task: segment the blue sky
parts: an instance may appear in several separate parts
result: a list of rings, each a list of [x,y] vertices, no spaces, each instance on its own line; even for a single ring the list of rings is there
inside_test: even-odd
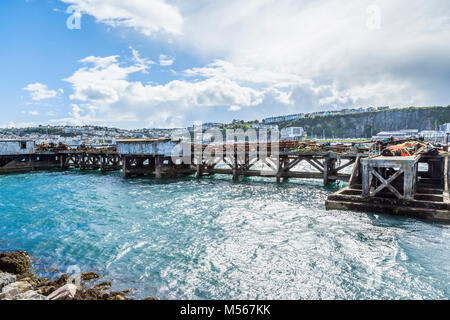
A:
[[[251,120],[282,114],[373,105],[405,106],[414,105],[449,105],[450,96],[450,4],[446,1],[346,1],[320,0],[316,1],[262,0],[237,1],[177,0],[17,0],[0,2],[0,33],[1,37],[0,66],[3,75],[0,79],[0,126],[29,126],[39,124],[99,124],[126,128],[187,126],[195,120],[225,122],[235,119]],[[66,12],[70,6],[80,14],[80,29],[69,29],[66,22],[72,15]]]

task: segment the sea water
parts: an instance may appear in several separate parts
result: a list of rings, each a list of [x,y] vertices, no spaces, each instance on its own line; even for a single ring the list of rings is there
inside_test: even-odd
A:
[[[277,184],[273,178],[247,178],[235,183],[225,176],[168,180],[142,179],[123,179],[119,173],[104,174],[91,172],[66,171],[0,176],[0,250],[21,249],[34,254],[34,270],[40,275],[54,277],[69,270],[94,271],[100,273],[104,280],[112,279],[114,290],[132,289],[131,297],[139,298],[151,296],[163,299],[448,299],[450,276],[450,230],[448,225],[380,214],[324,210],[326,196],[342,186],[323,187],[320,180],[293,180]]]

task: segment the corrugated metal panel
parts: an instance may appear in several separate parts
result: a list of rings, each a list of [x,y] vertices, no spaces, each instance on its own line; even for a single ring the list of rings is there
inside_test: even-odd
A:
[[[172,151],[178,143],[174,141],[168,140],[145,140],[139,141],[131,140],[118,140],[117,143],[117,151],[119,154],[130,155],[163,155],[169,157],[172,155]]]
[[[29,154],[34,154],[36,151],[35,142],[33,141],[19,140],[0,140],[0,155],[6,155]]]

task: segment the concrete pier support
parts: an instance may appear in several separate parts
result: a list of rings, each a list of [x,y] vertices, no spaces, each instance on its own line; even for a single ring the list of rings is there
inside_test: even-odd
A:
[[[129,162],[129,158],[127,156],[123,156],[122,159],[122,174],[123,178],[127,178],[129,177],[128,168]]]

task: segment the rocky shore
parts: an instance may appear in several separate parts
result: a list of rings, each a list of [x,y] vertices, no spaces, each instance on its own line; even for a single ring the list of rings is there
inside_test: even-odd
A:
[[[30,254],[24,251],[8,251],[6,252],[0,252],[0,300],[133,300],[125,296],[130,292],[130,290],[120,291],[110,291],[112,283],[108,281],[102,281],[101,276],[93,272],[82,273],[80,279],[76,279],[66,274],[62,274],[58,279],[54,280],[47,278],[38,278],[31,270],[31,259]],[[154,298],[146,298],[149,300]]]

